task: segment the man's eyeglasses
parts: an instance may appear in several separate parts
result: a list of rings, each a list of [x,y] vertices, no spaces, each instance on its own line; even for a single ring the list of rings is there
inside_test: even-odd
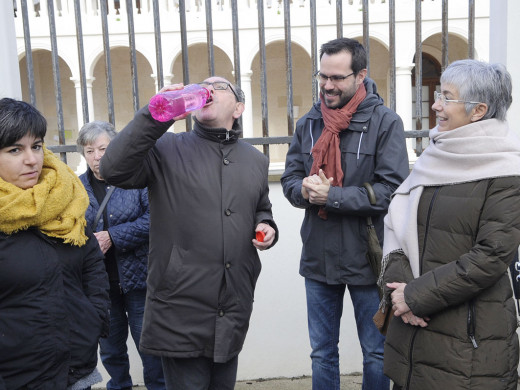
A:
[[[447,99],[445,95],[436,91],[434,91],[434,102],[436,102],[440,100],[441,105],[445,106],[449,104],[450,103],[462,103],[477,104],[481,104],[481,102],[469,101],[457,100],[451,99]]]
[[[345,76],[340,75],[336,75],[328,76],[323,74],[319,71],[314,75],[315,79],[321,84],[325,84],[329,79],[333,84],[338,84],[346,79],[351,76],[355,74],[355,72],[352,72],[352,73]]]
[[[217,81],[213,82],[202,82],[198,84],[203,86],[207,86],[211,85],[215,90],[226,90],[229,86],[229,88],[234,95],[238,103],[239,102],[241,101],[236,93],[233,88],[232,88],[230,83],[223,81]]]

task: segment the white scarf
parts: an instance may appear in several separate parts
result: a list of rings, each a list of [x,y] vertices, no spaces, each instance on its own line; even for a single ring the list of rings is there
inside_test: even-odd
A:
[[[382,274],[378,282],[382,284],[382,278],[390,252],[403,251],[408,258],[415,278],[419,277],[419,253],[417,223],[417,209],[424,186],[441,186],[476,181],[484,179],[511,176],[520,176],[520,139],[510,130],[507,122],[494,119],[489,119],[466,125],[450,131],[439,132],[437,128],[430,130],[430,144],[416,162],[412,171],[408,177],[393,194],[388,213],[385,220]]]

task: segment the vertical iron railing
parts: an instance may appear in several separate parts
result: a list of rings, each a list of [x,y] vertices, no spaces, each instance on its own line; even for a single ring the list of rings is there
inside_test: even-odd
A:
[[[86,74],[84,54],[83,35],[82,28],[81,13],[81,9],[79,0],[74,0],[75,19],[76,29],[76,38],[78,49],[78,59],[80,78],[80,82],[82,105],[82,111],[83,123],[89,122],[88,98],[87,95]]]
[[[130,64],[131,72],[132,86],[133,104],[134,112],[138,111],[140,107],[139,99],[138,76],[137,64],[136,53],[136,48],[135,35],[133,13],[132,0],[126,0],[126,4],[127,18],[129,39],[130,57]]]
[[[265,37],[264,18],[264,13],[263,0],[257,0],[258,14],[259,45],[261,74],[260,81],[261,91],[262,133],[263,137],[269,137],[268,116],[267,93],[267,85],[266,62]],[[263,145],[264,154],[269,158],[269,145]]]
[[[112,71],[109,38],[108,24],[107,15],[108,15],[107,4],[105,1],[100,1],[100,13],[103,37],[103,43],[105,59],[105,67],[106,83],[107,99],[108,119],[111,124],[115,126],[115,120],[114,99],[113,94]]]
[[[415,28],[416,32],[415,36],[416,40],[415,61],[415,84],[416,100],[415,104],[416,122],[416,130],[418,131],[422,130],[422,28],[421,24],[422,18],[422,0],[415,0]],[[422,153],[422,138],[418,137],[416,140],[416,154],[419,155]]]
[[[290,5],[290,0],[284,0],[284,21],[285,43],[286,74],[286,82],[287,104],[287,115],[288,135],[293,135],[294,125],[293,100],[293,92],[292,69],[292,57],[291,38]]]
[[[389,48],[390,76],[389,83],[390,101],[389,108],[395,111],[396,109],[396,55],[395,32],[395,0],[389,0]]]
[[[58,47],[57,42],[56,29],[54,13],[54,5],[53,0],[47,0],[48,10],[49,26],[51,46],[53,72],[56,107],[59,144],[65,144],[65,135],[64,126],[62,97],[61,84],[59,65]],[[61,160],[66,163],[67,159],[66,153],[61,152],[60,155]]]
[[[213,36],[213,17],[221,17],[228,7],[231,11],[233,43],[233,72],[236,84],[241,86],[240,50],[238,16],[238,0],[227,1],[205,0],[205,11],[208,60],[208,74],[212,77],[215,73],[215,60]],[[264,152],[269,158],[269,145],[279,142],[286,143],[289,137],[270,137],[268,107],[266,43],[264,12],[264,0],[257,0],[260,78],[262,138],[252,138],[252,143],[263,145]],[[407,136],[417,138],[417,154],[422,153],[422,100],[422,16],[422,0],[415,0],[415,109],[416,131],[407,133]],[[58,51],[54,11],[59,10],[59,16],[69,11],[67,7],[62,9],[61,4],[55,5],[53,0],[46,0],[52,51],[52,59],[59,141],[60,145],[65,145],[65,140]],[[294,130],[293,91],[293,79],[291,7],[299,5],[289,0],[283,0],[284,23],[287,120],[287,135],[291,136]],[[99,1],[99,15],[101,20],[106,80],[106,90],[109,121],[115,125],[114,100],[109,36],[108,9],[108,1]],[[388,4],[389,44],[389,71],[388,75],[389,105],[394,111],[396,107],[396,7],[400,5],[394,0],[380,1]],[[74,5],[78,53],[78,58],[83,116],[83,122],[87,122],[89,118],[86,74],[83,41],[81,4],[88,4],[80,0],[72,0]],[[133,7],[139,6],[131,0],[126,0],[126,7],[128,27],[133,100],[134,111],[139,110],[139,82],[137,64],[135,30]],[[164,80],[160,20],[160,6],[167,6],[166,1],[150,0],[142,8],[152,12],[153,16],[155,44],[157,85],[159,89],[163,87]],[[307,0],[305,4],[309,11],[311,77],[317,72],[319,60],[317,14],[317,2],[321,8],[326,3],[333,7],[332,0]],[[16,0],[21,2],[21,14],[23,21],[27,67],[28,85],[31,103],[37,107],[36,93],[27,0]],[[190,79],[185,0],[179,0],[179,13],[183,82],[189,85]],[[349,1],[349,13],[354,9],[362,13],[363,42],[370,59],[370,19],[369,0]],[[448,64],[449,56],[448,0],[434,0],[442,1],[441,66],[443,70]],[[468,0],[468,58],[475,58],[475,0]],[[335,0],[337,37],[343,36],[344,16],[344,0]],[[319,97],[318,85],[313,76],[310,82],[312,101],[317,101]],[[62,159],[66,159],[65,154],[73,149],[55,147]],[[213,14],[212,7],[215,3],[219,4],[218,16]],[[254,7],[252,0],[248,5],[244,2],[240,2],[241,7]],[[185,129],[191,130],[191,121],[188,116]],[[370,72],[370,60],[366,69]]]
[[[28,83],[29,87],[30,99],[31,104],[35,107],[37,106],[36,97],[34,76],[33,69],[33,59],[31,45],[30,31],[28,14],[27,7],[27,0],[21,0],[21,4],[23,23],[25,49],[26,57],[26,63],[28,75]]]

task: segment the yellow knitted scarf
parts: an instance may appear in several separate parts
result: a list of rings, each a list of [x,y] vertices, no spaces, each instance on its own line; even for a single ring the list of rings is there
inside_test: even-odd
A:
[[[84,232],[86,224],[85,213],[89,203],[89,198],[80,180],[71,169],[57,158],[54,154],[44,147],[44,155],[43,168],[38,183],[33,187],[25,190],[5,181],[0,178],[0,231],[9,234],[32,227],[36,227],[45,235],[62,239],[67,243],[78,246],[82,246],[86,243],[87,238]]]

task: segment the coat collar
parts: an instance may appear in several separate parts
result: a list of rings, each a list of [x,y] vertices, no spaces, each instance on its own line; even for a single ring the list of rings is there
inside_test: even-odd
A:
[[[233,126],[234,128],[230,130],[223,128],[210,128],[203,125],[194,117],[194,133],[200,137],[216,142],[225,144],[234,143],[238,140],[240,135],[242,131],[238,129],[237,130],[238,126]]]

